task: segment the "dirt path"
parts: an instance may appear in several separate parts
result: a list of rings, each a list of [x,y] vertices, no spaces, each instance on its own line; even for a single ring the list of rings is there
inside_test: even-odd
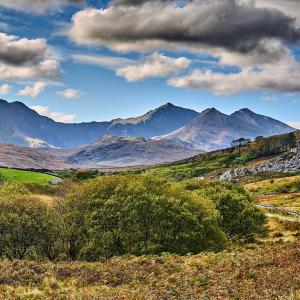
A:
[[[269,210],[274,212],[276,213],[270,213],[270,212],[266,214],[269,218],[275,218],[287,221],[293,222],[300,223],[300,213],[296,211],[290,210],[289,210],[271,205],[263,204],[257,204],[256,207]],[[278,213],[282,214],[284,215],[279,215]]]

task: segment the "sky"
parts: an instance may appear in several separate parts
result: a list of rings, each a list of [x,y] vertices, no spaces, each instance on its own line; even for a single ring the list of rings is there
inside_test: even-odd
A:
[[[102,121],[137,116],[168,102],[200,111],[213,106],[226,114],[246,107],[258,113],[274,117],[300,129],[300,0],[185,0],[181,1],[163,0],[113,0],[109,1],[91,0],[0,0],[0,98],[10,101],[21,101],[41,114],[62,122]]]

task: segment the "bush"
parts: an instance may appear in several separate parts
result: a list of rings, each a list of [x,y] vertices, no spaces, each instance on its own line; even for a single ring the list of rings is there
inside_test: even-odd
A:
[[[59,217],[54,210],[43,203],[39,201],[31,199],[29,193],[22,186],[10,183],[3,186],[0,191],[0,255],[9,259],[22,259],[29,256],[35,256],[44,257],[50,259],[55,259],[63,250],[62,227]]]
[[[0,185],[5,183],[7,179],[6,176],[1,173],[0,174]]]
[[[199,195],[205,195],[211,199],[215,204],[221,216],[221,226],[226,234],[234,238],[242,238],[251,239],[256,235],[264,235],[266,232],[266,217],[262,211],[254,206],[248,193],[244,189],[244,188],[236,184],[232,183],[216,181],[203,181],[201,182],[192,180],[184,183],[188,190],[194,191]]]
[[[148,176],[113,176],[105,177],[84,183],[70,194],[65,207],[69,231],[70,255],[74,259],[99,260],[99,258],[127,254],[141,255],[146,254],[158,254],[164,252],[168,252],[181,254],[192,253],[208,250],[219,250],[224,247],[226,240],[224,234],[218,225],[219,219],[219,214],[215,209],[213,204],[206,197],[197,195],[185,189],[182,185],[161,180]]]

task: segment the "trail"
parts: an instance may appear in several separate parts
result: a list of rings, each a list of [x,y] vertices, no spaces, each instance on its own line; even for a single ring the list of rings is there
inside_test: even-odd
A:
[[[286,209],[278,207],[272,205],[264,204],[256,204],[256,207],[273,211],[279,213],[283,214],[285,215],[280,215],[273,213],[267,213],[266,215],[270,218],[275,218],[287,221],[292,222],[300,223],[300,213],[296,211]],[[288,217],[290,216],[294,216],[292,217]],[[288,215],[290,215],[289,216],[285,216]]]
[[[282,220],[296,223],[300,223],[300,219],[292,218],[293,217],[288,217],[276,214],[266,213],[268,214],[266,214],[268,218],[276,218]]]

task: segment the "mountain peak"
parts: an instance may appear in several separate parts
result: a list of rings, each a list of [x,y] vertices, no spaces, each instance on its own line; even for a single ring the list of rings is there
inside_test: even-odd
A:
[[[222,113],[215,108],[213,106],[212,108],[208,108],[203,111],[202,111],[200,115],[202,116],[206,115],[219,114],[224,114]]]
[[[240,112],[252,114],[254,114],[254,112],[247,108],[243,108],[238,111]]]
[[[174,107],[176,106],[172,104],[173,103],[167,102],[167,103],[159,107],[163,108],[167,108]]]

